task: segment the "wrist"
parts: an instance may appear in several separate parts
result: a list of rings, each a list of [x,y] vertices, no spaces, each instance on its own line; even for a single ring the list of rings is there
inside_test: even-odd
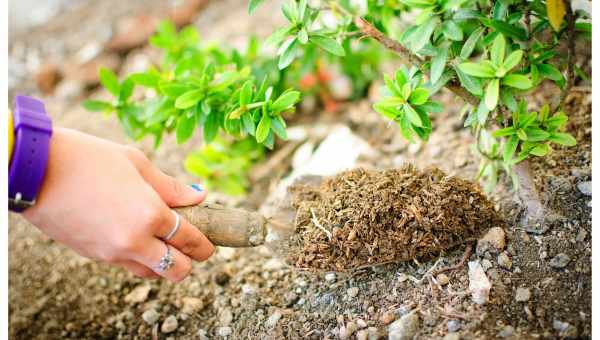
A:
[[[34,204],[40,189],[45,173],[48,161],[50,142],[50,138],[52,134],[52,127],[51,120],[47,115],[44,105],[41,101],[25,96],[16,96],[13,114],[14,124],[14,147],[9,172],[9,207],[12,211],[21,212]]]

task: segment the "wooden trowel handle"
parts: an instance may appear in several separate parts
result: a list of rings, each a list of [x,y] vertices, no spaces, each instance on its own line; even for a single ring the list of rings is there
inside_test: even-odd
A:
[[[197,206],[184,207],[175,209],[178,213],[193,225],[197,227],[214,245],[229,247],[253,247],[264,243],[266,232],[266,228],[267,220],[260,214],[256,212],[251,212],[241,209],[229,208],[216,204],[202,204]]]

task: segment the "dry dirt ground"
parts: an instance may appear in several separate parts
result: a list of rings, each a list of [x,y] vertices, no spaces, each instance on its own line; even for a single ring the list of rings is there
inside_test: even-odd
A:
[[[18,216],[11,215],[9,221],[9,301],[10,337],[16,339],[145,339],[149,338],[166,339],[285,339],[336,339],[352,333],[351,338],[387,338],[389,322],[413,312],[417,338],[476,339],[504,338],[525,339],[572,337],[590,338],[591,332],[591,193],[587,195],[577,188],[591,179],[591,98],[586,89],[571,95],[569,131],[577,137],[578,145],[571,149],[557,148],[550,157],[535,162],[536,180],[549,207],[565,217],[543,233],[529,233],[516,223],[520,210],[504,182],[490,198],[507,222],[505,249],[500,256],[489,252],[471,255],[470,260],[480,260],[492,285],[489,303],[483,306],[474,304],[468,291],[469,281],[466,268],[447,273],[449,283],[430,279],[419,280],[438,260],[440,267],[457,263],[466,247],[462,246],[431,259],[379,266],[346,273],[314,273],[290,268],[267,248],[233,250],[222,248],[207,262],[196,264],[190,277],[178,285],[162,281],[144,281],[116,268],[84,259],[65,247],[50,240]],[[478,166],[469,147],[472,137],[462,128],[458,113],[460,106],[448,93],[439,96],[447,108],[434,122],[434,131],[428,144],[410,146],[400,140],[397,129],[377,116],[366,101],[349,105],[340,115],[321,118],[345,123],[378,150],[377,156],[360,160],[362,165],[372,168],[393,168],[410,161],[419,167],[436,166],[448,173],[472,179]],[[38,95],[33,78],[35,66],[47,59],[75,54],[88,42],[104,39],[105,27],[113,27],[119,18],[141,12],[161,11],[162,1],[87,1],[26,32],[14,32],[11,37],[9,68],[14,68],[11,90]],[[279,19],[276,3],[261,9],[256,17],[248,18],[245,13],[245,1],[213,1],[194,21],[204,37],[225,39],[237,45],[248,31],[265,36]],[[116,142],[129,143],[115,120],[80,109],[79,99],[64,99],[56,95],[46,97],[48,108],[57,125],[75,128]],[[152,150],[150,140],[138,144],[160,168],[186,182],[196,181],[182,167],[183,156],[199,143],[180,148],[169,138],[159,151]],[[234,203],[250,208],[259,206],[260,200],[253,199]],[[177,324],[172,332],[163,332],[164,324],[172,324],[174,318]],[[557,262],[558,253],[568,256],[567,264]],[[263,191],[271,187],[267,182],[252,190]],[[555,95],[549,90],[535,98]]]

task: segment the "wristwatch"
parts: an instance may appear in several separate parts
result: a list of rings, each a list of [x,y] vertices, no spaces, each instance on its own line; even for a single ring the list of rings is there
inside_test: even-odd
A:
[[[18,95],[15,99],[13,114],[14,126],[14,147],[9,170],[9,210],[20,212],[34,205],[45,174],[48,160],[50,139],[52,134],[52,122],[46,112],[43,102],[30,97]]]

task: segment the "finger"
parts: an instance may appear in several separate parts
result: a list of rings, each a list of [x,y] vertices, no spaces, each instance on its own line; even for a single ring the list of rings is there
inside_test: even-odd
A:
[[[142,251],[135,254],[133,259],[151,269],[157,274],[173,282],[179,282],[189,275],[192,267],[192,260],[187,256],[174,247],[169,245],[169,248],[173,262],[172,266],[164,271],[160,271],[158,268],[161,258],[167,254],[167,244],[163,241],[156,238],[150,238],[145,242],[145,246]]]
[[[214,253],[215,247],[205,235],[194,226],[188,222],[185,218],[180,217],[180,227],[170,239],[165,241],[195,260],[200,261],[204,261],[210,257]],[[173,212],[173,221],[170,226],[166,225],[159,226],[156,232],[156,236],[163,239],[170,234],[175,226],[176,220],[176,216]]]
[[[144,180],[150,184],[168,206],[173,207],[196,205],[202,202],[206,196],[206,191],[198,184],[191,186],[186,185],[178,181],[172,177],[164,173],[156,167],[139,151],[134,149],[130,151],[130,157],[134,163]]]
[[[116,263],[121,266],[135,275],[140,277],[152,279],[153,278],[157,278],[161,277],[149,268],[143,265],[133,261],[120,261]]]

